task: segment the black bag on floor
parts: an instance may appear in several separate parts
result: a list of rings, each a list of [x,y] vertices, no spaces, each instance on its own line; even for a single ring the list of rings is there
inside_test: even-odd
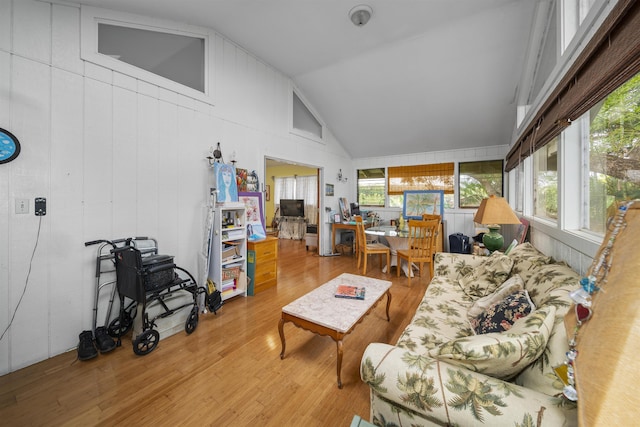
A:
[[[470,242],[470,237],[465,235],[461,233],[457,233],[449,235],[449,245],[450,253],[460,253],[469,254],[472,250],[472,246]]]

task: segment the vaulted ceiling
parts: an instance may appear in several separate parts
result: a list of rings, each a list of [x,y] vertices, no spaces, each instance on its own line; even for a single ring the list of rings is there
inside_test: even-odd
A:
[[[84,4],[208,27],[223,35],[290,77],[333,134],[354,158],[509,144],[513,133],[516,111],[515,98],[522,73],[537,0],[98,0],[80,0]],[[373,9],[371,20],[365,26],[357,27],[349,20],[349,10],[363,2]]]

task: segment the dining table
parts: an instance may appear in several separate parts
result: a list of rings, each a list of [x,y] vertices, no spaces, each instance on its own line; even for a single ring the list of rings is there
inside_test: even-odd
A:
[[[371,227],[365,230],[365,233],[373,240],[377,240],[388,245],[390,249],[390,266],[385,266],[382,271],[386,273],[388,267],[397,267],[398,263],[397,258],[397,250],[408,249],[408,241],[409,233],[408,228],[400,229],[396,226],[386,225],[378,225],[380,226]],[[442,239],[442,224],[441,222],[438,231],[438,238],[436,238],[436,243],[435,252],[442,252],[443,248]],[[413,268],[409,269],[407,265],[403,265],[402,269],[405,275],[413,277]]]

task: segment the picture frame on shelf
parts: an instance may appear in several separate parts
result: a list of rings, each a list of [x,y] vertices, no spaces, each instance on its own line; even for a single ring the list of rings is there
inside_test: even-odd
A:
[[[334,224],[335,223],[340,223],[342,222],[342,218],[341,214],[337,213],[335,213],[333,217]]]
[[[436,214],[443,217],[444,211],[444,191],[440,190],[409,190],[404,191],[403,204],[403,217],[407,219],[421,219],[423,214]]]
[[[247,236],[249,241],[259,240],[266,238],[266,229],[264,223],[264,215],[261,192],[239,192],[238,195],[239,201],[244,204],[246,211],[245,225],[247,229]]]
[[[520,218],[520,224],[516,232],[515,240],[517,240],[517,244],[523,244],[526,238],[529,226],[529,221],[523,218]]]

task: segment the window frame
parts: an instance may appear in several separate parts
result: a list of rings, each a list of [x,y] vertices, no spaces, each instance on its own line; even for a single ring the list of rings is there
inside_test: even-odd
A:
[[[386,178],[387,174],[387,170],[386,167],[380,167],[376,168],[369,168],[357,169],[356,176],[357,176],[356,189],[356,198],[358,202],[361,207],[368,207],[385,208],[388,202],[387,199],[387,182]],[[365,204],[360,201],[360,171],[366,171],[369,170],[382,170],[383,178],[375,178],[378,179],[383,179],[383,201],[381,205],[369,204]]]
[[[326,127],[324,122],[319,115],[298,89],[295,85],[291,84],[288,98],[289,110],[289,133],[321,144],[325,144],[326,132]],[[294,93],[295,94],[308,111],[320,125],[322,134],[320,137],[310,132],[300,129],[294,127],[293,118],[294,105],[293,100]]]
[[[466,205],[462,206],[461,202],[462,188],[462,175],[461,169],[462,165],[469,164],[494,163],[499,162],[500,164],[501,176],[500,193],[495,195],[499,197],[503,197],[505,190],[504,159],[496,159],[494,160],[484,160],[472,161],[458,162],[457,167],[457,205],[459,209],[477,209],[480,204],[476,206]],[[489,197],[489,193],[485,192],[487,194],[485,197]]]
[[[81,59],[97,65],[129,76],[206,103],[212,105],[214,104],[211,75],[213,69],[212,58],[214,57],[213,52],[212,34],[207,30],[203,28],[161,20],[125,13],[86,6],[81,6]],[[195,89],[154,73],[103,54],[98,52],[98,24],[105,24],[185,36],[203,39],[204,43],[204,93]]]

